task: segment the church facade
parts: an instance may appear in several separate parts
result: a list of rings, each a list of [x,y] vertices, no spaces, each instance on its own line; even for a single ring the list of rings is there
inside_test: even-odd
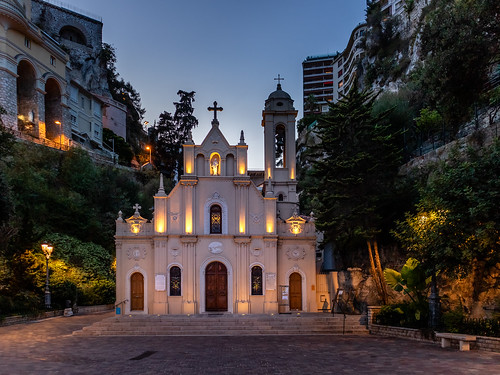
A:
[[[124,220],[120,215],[116,223],[116,300],[125,314],[198,314],[214,312],[224,312],[238,314],[256,314],[295,311],[316,311],[321,308],[316,289],[316,233],[312,218],[297,215],[298,205],[295,157],[295,121],[297,114],[291,98],[278,84],[277,90],[270,94],[265,103],[262,123],[265,147],[265,171],[247,171],[248,149],[242,132],[239,144],[230,145],[220,130],[216,113],[222,110],[214,101],[214,118],[211,129],[201,144],[197,145],[191,141],[184,145],[184,174],[171,192],[166,195],[161,177],[159,190],[154,198],[154,219],[150,222],[141,217],[138,204],[133,216]]]

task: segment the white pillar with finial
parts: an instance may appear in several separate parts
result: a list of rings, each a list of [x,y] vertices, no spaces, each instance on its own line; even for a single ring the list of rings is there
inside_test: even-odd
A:
[[[167,195],[164,188],[163,176],[164,175],[160,174],[160,181],[159,188],[157,193],[154,197],[154,220],[155,232],[161,234],[166,233],[167,227]]]

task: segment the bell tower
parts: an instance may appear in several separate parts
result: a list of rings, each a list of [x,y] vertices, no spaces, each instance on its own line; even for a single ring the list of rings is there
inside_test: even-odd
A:
[[[295,139],[295,123],[298,112],[293,105],[293,101],[288,93],[282,90],[281,83],[282,78],[278,75],[278,82],[276,91],[271,93],[265,103],[265,108],[263,114],[262,126],[264,127],[264,138],[266,193],[266,197],[275,197],[277,200],[277,209],[281,218],[286,219],[292,216],[297,209],[298,199],[296,191],[296,162]]]

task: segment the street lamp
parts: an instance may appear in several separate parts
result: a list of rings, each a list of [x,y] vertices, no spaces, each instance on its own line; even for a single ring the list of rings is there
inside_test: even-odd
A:
[[[151,156],[151,154],[152,150],[150,146],[146,146],[146,150],[149,150],[149,161],[150,165],[152,165]]]
[[[49,260],[51,255],[53,251],[53,246],[45,243],[41,245],[42,249],[43,252],[46,258],[46,274],[45,295],[45,305],[46,309],[50,309],[51,307],[51,296],[49,288]]]
[[[61,124],[62,125],[60,121],[55,121],[55,124],[60,126],[60,130],[59,134],[60,132],[59,136],[60,134],[59,139],[60,137],[59,142],[60,140],[59,145],[59,149],[61,149],[62,139],[61,141],[62,137],[61,139],[62,133],[62,128]]]

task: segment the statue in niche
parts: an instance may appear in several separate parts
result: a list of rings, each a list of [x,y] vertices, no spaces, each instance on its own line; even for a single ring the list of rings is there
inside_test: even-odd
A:
[[[210,164],[211,175],[220,175],[220,159],[218,154],[214,154],[212,157]]]

